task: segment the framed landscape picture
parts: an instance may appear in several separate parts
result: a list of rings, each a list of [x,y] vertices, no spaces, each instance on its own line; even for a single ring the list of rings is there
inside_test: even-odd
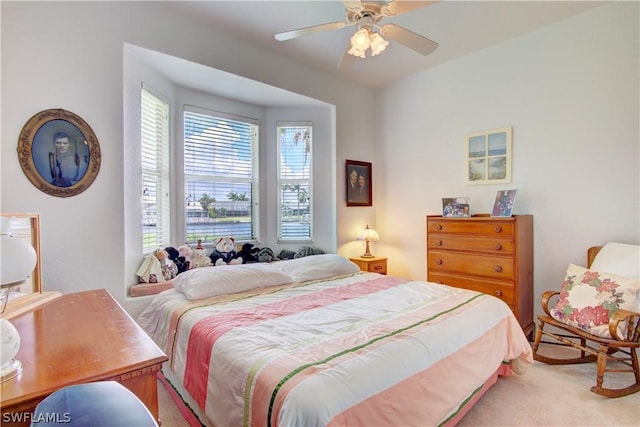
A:
[[[511,190],[501,190],[497,192],[496,197],[491,215],[493,217],[511,217],[517,194],[518,190],[516,188]]]
[[[442,198],[443,213],[442,214],[443,217],[470,217],[469,202],[469,197],[453,197],[451,198]]]
[[[512,128],[509,127],[471,133],[466,136],[466,183],[475,185],[480,184],[492,184],[511,183],[512,135]]]

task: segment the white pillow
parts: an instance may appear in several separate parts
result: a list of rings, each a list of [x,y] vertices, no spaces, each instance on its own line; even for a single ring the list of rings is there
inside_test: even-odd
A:
[[[258,288],[292,283],[293,279],[285,273],[266,264],[260,263],[246,264],[201,267],[189,270],[180,274],[173,279],[175,289],[184,294],[187,299],[196,300],[226,294],[231,294]]]
[[[356,264],[341,256],[336,254],[320,254],[276,262],[271,265],[285,273],[292,278],[294,282],[300,282],[324,279],[329,277],[353,273],[360,271],[360,269]]]
[[[598,253],[590,268],[595,271],[605,271],[614,274],[627,277],[640,277],[640,245],[635,245],[610,242],[603,246],[603,247]]]

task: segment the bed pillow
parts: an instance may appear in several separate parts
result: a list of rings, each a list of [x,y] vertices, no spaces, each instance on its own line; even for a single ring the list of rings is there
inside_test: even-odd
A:
[[[550,310],[552,317],[561,322],[579,328],[597,336],[611,338],[608,327],[608,323],[611,315],[617,308],[638,311],[638,298],[640,291],[640,279],[621,276],[587,269],[571,264],[569,265],[563,282],[560,297],[555,308]],[[623,331],[619,329],[619,335]]]
[[[329,277],[353,273],[360,271],[359,267],[356,264],[341,256],[336,254],[320,254],[305,257],[277,262],[272,265],[292,278],[294,282],[302,282],[312,280],[321,280]]]
[[[627,277],[640,277],[640,245],[625,244],[613,242],[609,242],[599,251],[591,266],[592,269],[598,271],[605,271]]]
[[[285,273],[266,264],[256,263],[252,264],[226,265],[195,268],[179,274],[173,281],[175,289],[184,294],[187,299],[196,300],[226,294],[231,294],[263,287],[287,284],[294,281]]]

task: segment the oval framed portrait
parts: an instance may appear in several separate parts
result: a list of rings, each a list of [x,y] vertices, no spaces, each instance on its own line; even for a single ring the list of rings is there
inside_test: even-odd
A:
[[[70,197],[82,193],[93,183],[100,169],[101,161],[101,155],[99,143],[92,129],[82,118],[71,112],[61,109],[49,109],[40,112],[31,117],[24,126],[19,137],[17,149],[19,161],[23,171],[32,184],[42,191],[50,195],[58,197]]]

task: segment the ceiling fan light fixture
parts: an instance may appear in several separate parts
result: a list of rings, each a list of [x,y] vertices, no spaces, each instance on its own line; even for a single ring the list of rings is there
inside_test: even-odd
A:
[[[348,51],[349,54],[362,58],[366,58],[366,50],[370,48],[372,56],[375,56],[383,52],[390,43],[378,34],[372,31],[367,27],[363,27],[353,34],[350,40],[351,44],[350,48]]]

